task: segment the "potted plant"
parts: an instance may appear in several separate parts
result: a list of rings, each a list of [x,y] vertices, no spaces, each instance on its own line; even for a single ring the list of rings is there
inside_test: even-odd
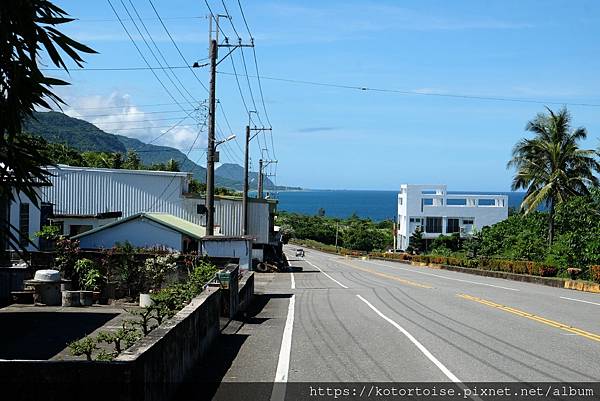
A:
[[[168,274],[169,274],[175,271],[177,266],[176,261],[179,257],[179,253],[172,253],[164,255],[158,255],[146,259],[144,265],[144,287],[145,291],[140,293],[139,303],[141,307],[149,307],[153,305],[153,302],[151,298],[151,293],[160,290]]]
[[[94,301],[94,292],[96,292],[98,299],[100,294],[99,287],[102,277],[100,271],[95,263],[91,260],[86,258],[81,258],[75,264],[75,270],[79,276],[80,294],[80,301],[82,306],[91,306]]]

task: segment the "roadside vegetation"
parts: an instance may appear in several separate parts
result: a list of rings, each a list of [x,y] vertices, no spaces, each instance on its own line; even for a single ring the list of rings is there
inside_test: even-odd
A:
[[[327,217],[323,209],[316,216],[310,216],[293,213],[279,212],[277,223],[280,227],[285,242],[291,239],[314,241],[313,245],[331,246],[335,251],[336,239],[338,247],[352,250],[368,252],[376,250],[381,251],[391,247],[393,242],[393,221],[375,222],[369,219],[362,219],[355,215],[345,219]]]

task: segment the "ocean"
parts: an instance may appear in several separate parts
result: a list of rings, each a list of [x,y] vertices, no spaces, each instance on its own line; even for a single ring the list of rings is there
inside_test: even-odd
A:
[[[335,190],[307,190],[303,191],[278,192],[279,203],[278,210],[298,213],[315,216],[320,208],[324,208],[326,216],[341,218],[346,218],[355,213],[362,218],[369,218],[375,221],[380,221],[388,219],[393,219],[396,214],[398,191]],[[524,192],[482,192],[460,191],[448,191],[449,194],[499,194],[508,195],[508,206],[518,208],[524,196]]]

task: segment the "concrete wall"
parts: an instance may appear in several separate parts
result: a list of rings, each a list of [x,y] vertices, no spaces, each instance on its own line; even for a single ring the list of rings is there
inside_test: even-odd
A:
[[[193,366],[206,355],[210,346],[219,334],[220,290],[208,288],[174,317],[155,330],[112,362],[62,361],[22,361],[0,360],[0,386],[3,398],[8,400],[19,399],[59,399],[63,401],[119,400],[128,401],[133,400],[154,401],[170,399],[189,370]]]
[[[118,242],[123,243],[127,241],[136,247],[151,247],[159,245],[167,247],[171,249],[180,251],[182,247],[182,235],[178,232],[168,228],[148,219],[135,219],[82,237],[80,240],[80,247],[86,249],[91,249],[112,248]]]

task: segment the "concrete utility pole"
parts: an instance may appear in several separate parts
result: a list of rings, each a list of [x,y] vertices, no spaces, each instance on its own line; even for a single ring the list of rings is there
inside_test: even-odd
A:
[[[259,165],[258,184],[258,192],[257,196],[260,200],[261,199],[263,198],[263,160],[262,157],[259,161]]]
[[[262,157],[259,161],[258,190],[258,198],[261,199],[263,198],[264,176],[263,171],[265,167],[272,163],[277,163],[277,160],[263,160]]]
[[[271,128],[250,128],[249,124],[246,128],[245,155],[244,165],[244,177],[243,200],[243,235],[249,235],[248,222],[248,206],[249,176],[249,151],[250,141],[257,135],[262,131],[271,130]],[[252,131],[258,131],[252,136],[250,136]],[[256,113],[255,111],[251,111],[248,113]]]
[[[339,252],[338,245],[338,240],[339,226],[339,222],[336,222],[336,232],[335,243],[336,253]]]
[[[215,153],[215,114],[216,92],[216,71],[218,52],[218,45],[216,39],[211,39],[209,55],[210,59],[210,68],[209,101],[208,130],[208,141],[207,158],[206,181],[207,186],[206,197],[207,219],[206,228],[206,234],[210,236],[214,235],[214,175]]]
[[[242,235],[248,235],[248,201],[249,179],[249,155],[250,133],[250,125],[246,126],[245,143],[244,173],[243,192],[243,226]]]
[[[229,44],[227,36],[224,44],[219,44],[219,17],[231,18],[229,15],[211,15],[209,26],[209,47],[210,69],[209,96],[208,135],[206,178],[206,206],[207,210],[206,231],[206,235],[214,235],[214,194],[215,188],[214,165],[218,160],[218,154],[215,149],[218,144],[215,140],[216,111],[216,69],[219,63],[229,56],[235,49],[242,47],[254,47],[253,43],[249,45],[242,44],[241,42],[235,45]],[[218,47],[223,47],[230,48],[229,52],[220,60],[218,60]],[[213,39],[213,18],[216,24],[215,35],[215,39]]]

